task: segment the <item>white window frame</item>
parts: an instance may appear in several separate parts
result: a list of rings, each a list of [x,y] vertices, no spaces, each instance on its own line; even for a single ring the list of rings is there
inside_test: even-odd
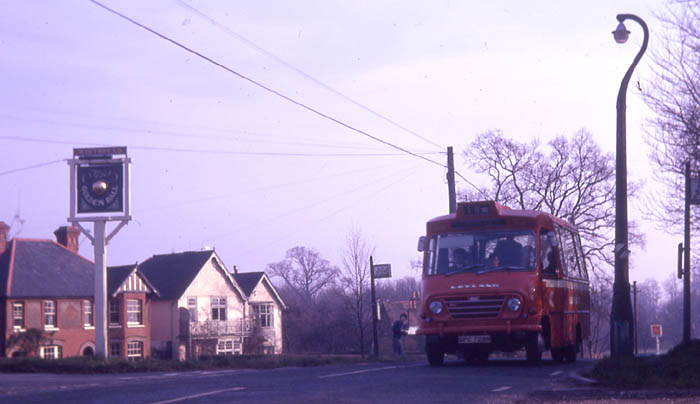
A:
[[[127,307],[126,311],[127,325],[131,326],[136,325],[143,325],[143,303],[141,299],[127,299]],[[131,317],[135,316],[137,320],[132,321]],[[137,305],[134,308],[133,304]]]
[[[94,310],[92,301],[88,300],[83,300],[82,305],[82,316],[83,324],[85,329],[94,329]]]
[[[257,324],[262,328],[274,328],[274,307],[273,303],[253,303],[254,314]]]
[[[62,356],[62,348],[58,345],[49,345],[45,346],[40,346],[40,357],[43,359],[60,359]]]
[[[42,303],[42,307],[43,323],[44,329],[54,330],[58,329],[57,316],[57,302],[54,300],[44,300]],[[53,321],[49,321],[50,318]]]
[[[132,341],[127,343],[127,359],[143,358],[143,352],[144,348],[143,347],[144,345],[142,341]]]
[[[216,321],[227,321],[227,302],[226,297],[210,297],[211,307],[211,320]]]
[[[187,300],[187,305],[189,313],[189,318],[191,323],[197,323],[198,321],[198,316],[197,297],[188,297]]]
[[[13,305],[12,315],[12,319],[13,329],[18,330],[23,330],[25,322],[24,317],[25,310],[24,309],[24,302],[14,302]],[[18,319],[21,324],[16,324]]]
[[[240,339],[234,338],[227,338],[223,339],[220,339],[217,341],[216,352],[217,355],[237,355],[242,353],[242,344]]]

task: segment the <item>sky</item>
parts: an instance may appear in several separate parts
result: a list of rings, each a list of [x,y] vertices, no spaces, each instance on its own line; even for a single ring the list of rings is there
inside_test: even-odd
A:
[[[113,238],[107,248],[108,266],[140,262],[155,254],[215,248],[228,268],[255,272],[283,259],[287,250],[297,245],[312,248],[339,267],[348,234],[356,228],[375,249],[374,262],[392,264],[394,277],[416,275],[409,262],[419,257],[415,247],[428,219],[447,213],[446,146],[454,147],[456,171],[476,184],[485,183],[467,167],[461,154],[476,135],[495,128],[518,140],[547,139],[587,129],[605,152],[615,152],[616,97],[622,77],[641,46],[642,29],[629,20],[630,40],[622,46],[613,41],[617,13],[633,13],[645,19],[651,30],[650,52],[659,47],[662,27],[653,15],[665,7],[662,0],[564,2],[558,1],[266,1],[180,0],[128,1],[100,0],[103,4],[221,65],[216,65],[85,0],[0,1],[0,220],[11,225],[10,236],[53,239],[52,231],[67,224],[69,210],[69,160],[75,147],[126,146],[132,162],[132,221]],[[630,216],[647,236],[646,249],[632,250],[630,280],[667,279],[676,269],[676,247],[683,235],[668,235],[640,215],[640,201],[629,200]],[[631,180],[642,181],[647,190],[654,186],[643,126],[652,115],[641,100],[640,91],[651,78],[648,54],[634,72],[627,99],[628,170]],[[93,246],[81,236],[80,254],[92,259]],[[458,178],[457,190],[470,186]]]

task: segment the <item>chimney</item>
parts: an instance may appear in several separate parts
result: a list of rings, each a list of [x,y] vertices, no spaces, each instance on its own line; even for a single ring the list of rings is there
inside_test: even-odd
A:
[[[74,253],[78,254],[78,238],[80,231],[76,227],[70,226],[60,226],[54,233],[56,237],[57,243],[62,245]]]
[[[5,251],[7,247],[8,242],[7,237],[8,232],[10,228],[5,222],[1,221],[0,222],[0,255],[2,255]]]

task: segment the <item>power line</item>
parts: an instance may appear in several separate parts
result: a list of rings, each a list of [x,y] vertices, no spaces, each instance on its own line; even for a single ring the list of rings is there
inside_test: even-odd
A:
[[[400,156],[403,154],[397,153],[301,153],[279,152],[252,152],[225,150],[201,149],[177,148],[153,146],[128,146],[129,149],[159,151],[174,152],[197,153],[229,155],[260,156],[297,157],[383,157]],[[0,139],[30,142],[74,145],[105,146],[109,144],[77,142],[50,139],[32,138],[27,138],[12,136],[0,136]],[[436,152],[427,154],[440,154]],[[418,154],[412,153],[414,155],[422,157]]]
[[[286,67],[330,92],[342,98],[356,106],[402,130],[428,143],[437,147],[441,150],[445,148],[429,139],[387,117],[333,88],[302,70],[291,64],[227,27],[219,23],[213,18],[191,5],[181,0],[177,0],[180,4],[201,17],[209,21],[215,26],[221,29],[228,34],[234,37]]]
[[[43,163],[41,163],[30,166],[14,169],[2,172],[0,172],[0,175],[5,175],[13,173],[18,172],[29,170],[50,165],[57,163],[66,161],[65,159],[61,159],[59,160],[55,160]]]
[[[123,19],[194,55],[232,74],[257,86],[306,110],[324,118],[355,132],[363,135],[381,143],[405,153],[439,166],[444,167],[445,165],[410,151],[406,149],[374,136],[367,132],[352,126],[344,122],[292,98],[236,71],[206,56],[201,53],[182,44],[158,32],[153,29],[142,24],[125,15],[118,12],[106,6],[95,0],[89,0],[90,2]]]
[[[189,133],[185,133],[169,130],[158,130],[137,128],[122,126],[113,126],[97,124],[70,122],[45,119],[34,119],[4,114],[0,113],[0,117],[4,118],[36,123],[49,124],[54,126],[59,125],[73,127],[79,127],[92,129],[147,133],[154,135],[158,135],[191,138],[222,140],[221,136],[201,135],[197,135]],[[230,141],[239,141],[253,143],[273,144],[297,146],[306,146],[345,149],[354,149],[377,150],[376,146],[371,147],[367,146],[336,145],[305,142],[277,142],[254,139],[254,140],[243,138],[243,140],[238,138],[232,139],[224,138],[223,140]],[[240,132],[253,135],[264,136],[260,134],[248,132]],[[231,131],[222,130],[226,133]]]

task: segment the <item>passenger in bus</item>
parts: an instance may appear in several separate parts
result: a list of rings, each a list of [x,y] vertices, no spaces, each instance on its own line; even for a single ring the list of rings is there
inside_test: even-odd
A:
[[[463,248],[458,248],[453,251],[453,261],[451,267],[452,270],[457,270],[464,269],[468,265],[470,260],[470,256],[468,252]]]
[[[505,239],[498,242],[494,250],[489,257],[489,261],[495,266],[522,266],[521,257],[522,247],[519,243],[515,241],[513,235],[509,235]]]

